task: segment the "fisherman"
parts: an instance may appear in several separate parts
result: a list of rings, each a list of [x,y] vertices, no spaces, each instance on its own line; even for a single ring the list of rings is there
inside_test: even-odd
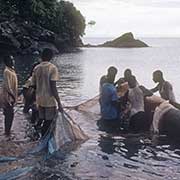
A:
[[[39,117],[39,122],[37,126],[41,126],[41,132],[42,136],[46,135],[47,134],[52,122],[56,115],[57,111],[57,105],[60,112],[63,112],[63,110],[58,93],[56,83],[59,79],[59,75],[57,67],[50,62],[50,61],[53,57],[53,53],[51,49],[45,48],[47,49],[44,49],[41,56],[42,62],[38,65],[35,67],[32,78],[32,84],[35,88],[36,92],[36,102],[38,107]]]
[[[159,91],[160,95],[163,99],[168,100],[171,102],[176,102],[175,97],[173,90],[173,88],[171,84],[167,81],[164,79],[162,71],[158,70],[157,70],[153,72],[153,80],[156,84],[157,83],[159,84],[154,88],[150,90],[154,93],[158,91]]]
[[[40,64],[39,62],[35,62],[32,67],[30,74],[23,87],[23,88],[22,92],[24,97],[24,107],[23,111],[24,113],[28,113],[30,109],[32,110],[31,123],[35,123],[38,117],[38,114],[36,104],[35,90],[32,86],[32,75],[35,67],[39,64]]]
[[[28,112],[31,107],[31,106],[35,100],[35,92],[34,88],[31,87],[32,83],[32,76],[34,68],[39,64],[41,63],[37,62],[33,64],[30,74],[25,83],[23,87],[22,94],[23,92],[24,100],[24,105],[25,103],[23,111],[24,113],[28,113]]]
[[[130,122],[129,126],[130,130],[134,131],[135,132],[143,131],[147,129],[147,124],[145,116],[145,109],[144,98],[148,96],[152,96],[153,94],[143,86],[141,86],[137,85],[137,81],[135,76],[131,76],[128,80],[129,87],[128,94],[128,98],[130,105]]]
[[[118,109],[119,103],[119,99],[117,93],[116,87],[114,85],[114,80],[117,73],[117,69],[115,67],[111,66],[108,70],[108,73],[106,77],[106,81],[107,82],[103,83],[100,96],[100,103],[102,120],[105,125],[106,126],[113,129],[114,128],[119,128],[120,121],[119,118],[119,107]]]
[[[113,66],[110,66],[107,71],[107,75],[103,75],[100,80],[100,89],[99,87],[100,91],[101,94],[103,84],[106,83],[107,83],[108,79],[108,76],[114,76],[113,85],[114,83],[115,77],[117,73],[117,69]]]
[[[132,70],[130,69],[126,69],[124,72],[124,81],[127,82],[128,82],[129,78],[134,75],[132,75]]]
[[[18,90],[18,82],[17,77],[14,66],[15,62],[14,61],[14,57],[10,55],[9,56],[5,56],[4,59],[5,69],[3,75],[3,84],[2,89],[3,103],[3,107],[5,119],[5,134],[6,136],[10,136],[11,129],[14,117],[14,106],[17,100]]]
[[[119,85],[118,86],[122,83],[127,83],[130,77],[133,76],[132,71],[132,70],[128,68],[126,69],[125,69],[124,73],[124,77],[120,78],[119,80],[115,82],[115,85]],[[138,82],[137,83],[138,85]]]

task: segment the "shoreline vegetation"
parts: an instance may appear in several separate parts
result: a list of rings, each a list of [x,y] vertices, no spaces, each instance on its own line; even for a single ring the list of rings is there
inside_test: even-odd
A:
[[[128,32],[113,40],[105,42],[105,43],[97,45],[87,44],[86,43],[83,47],[106,47],[123,48],[134,48],[149,47],[147,44],[140,40],[135,39],[133,34],[132,32]]]
[[[72,51],[83,44],[80,38],[84,35],[85,27],[86,27],[85,20],[81,12],[76,9],[73,4],[67,1],[49,0],[25,0],[27,1],[18,0],[14,1],[0,0],[0,50],[1,56],[8,53],[21,54],[32,54],[37,51],[41,51],[43,48],[48,47],[52,49],[56,53],[70,51]]]

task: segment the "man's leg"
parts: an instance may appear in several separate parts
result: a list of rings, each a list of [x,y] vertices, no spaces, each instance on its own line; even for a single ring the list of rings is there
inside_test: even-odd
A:
[[[31,123],[36,124],[34,123],[38,123],[38,117],[39,119],[38,112],[36,105],[33,104],[31,108],[32,110]]]
[[[5,133],[6,135],[10,135],[10,131],[11,129],[14,116],[14,111],[13,106],[9,105],[8,105],[4,108],[4,112],[5,120],[4,119],[5,127]]]
[[[50,128],[51,125],[56,115],[57,111],[56,107],[44,107],[45,118],[43,124],[42,129],[41,133],[42,131],[42,136],[43,136],[49,132]]]
[[[37,112],[38,110],[38,120],[35,126],[36,131],[37,130],[41,130],[42,129],[42,125],[45,118],[45,112],[44,108],[39,106]]]
[[[136,133],[140,132],[145,131],[146,122],[145,119],[145,113],[143,112],[139,112],[137,113],[131,117],[129,126],[130,130]]]
[[[41,132],[42,136],[43,138],[43,136],[48,134],[49,132],[52,121],[53,120],[45,120],[43,124]]]

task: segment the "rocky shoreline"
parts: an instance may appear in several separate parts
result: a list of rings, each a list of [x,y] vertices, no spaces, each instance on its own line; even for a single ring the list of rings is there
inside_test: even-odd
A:
[[[14,19],[10,19],[12,20],[0,20],[0,51],[1,55],[7,54],[10,53],[23,55],[28,54],[35,54],[42,51],[42,49],[46,48],[50,48],[55,52],[53,53],[57,54],[61,52],[71,52],[78,49],[78,47],[103,47],[126,48],[133,48],[148,47],[148,45],[140,40],[136,40],[131,32],[123,34],[122,36],[111,41],[108,41],[102,44],[96,45],[87,44],[83,44],[81,40],[79,40],[78,46],[74,47],[64,47],[64,40],[60,38],[57,34],[40,26],[41,25],[36,25],[35,23],[23,20],[22,19],[18,21]]]
[[[53,32],[41,27],[41,26],[35,24],[35,23],[22,20],[18,21],[11,19],[13,20],[7,20],[0,23],[0,50],[1,54],[5,54],[9,52],[13,53],[24,54],[32,54],[42,50],[43,48],[48,47],[52,49],[56,53],[58,53],[61,49],[60,45],[62,40]]]

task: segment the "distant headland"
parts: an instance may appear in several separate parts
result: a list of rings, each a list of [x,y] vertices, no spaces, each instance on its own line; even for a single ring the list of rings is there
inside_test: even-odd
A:
[[[108,41],[102,44],[97,45],[93,45],[89,44],[84,45],[84,47],[108,47],[123,48],[135,48],[146,47],[150,47],[147,44],[140,40],[135,39],[133,33],[131,32],[127,32],[129,33],[126,33],[119,37],[111,41]]]

